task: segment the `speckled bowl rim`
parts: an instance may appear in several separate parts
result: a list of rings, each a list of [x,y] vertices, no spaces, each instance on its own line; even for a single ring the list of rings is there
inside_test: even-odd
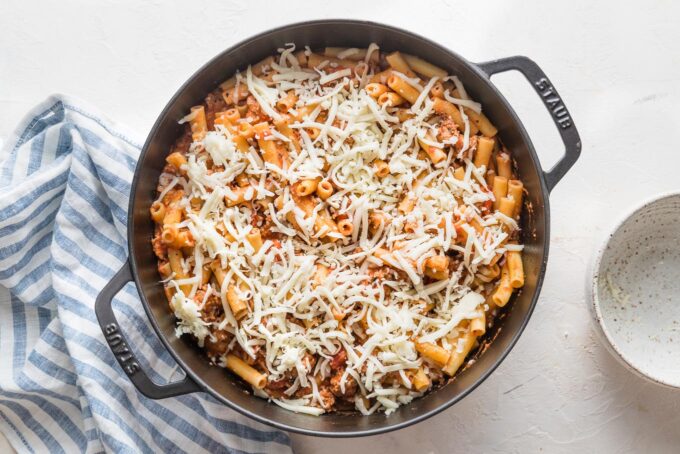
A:
[[[672,191],[653,196],[638,204],[610,228],[600,242],[591,262],[586,285],[590,300],[589,307],[594,325],[601,340],[609,352],[627,368],[643,378],[656,384],[675,389],[680,389],[680,377],[674,382],[655,376],[653,372],[643,369],[623,353],[614,340],[605,323],[601,308],[598,290],[600,268],[604,254],[616,233],[636,214],[644,208],[670,198],[680,198],[680,192]]]

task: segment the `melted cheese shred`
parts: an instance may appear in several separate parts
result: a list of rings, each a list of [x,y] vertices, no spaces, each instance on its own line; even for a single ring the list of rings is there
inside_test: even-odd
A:
[[[438,140],[443,117],[433,112],[430,89],[446,80],[402,77],[408,86],[421,92],[413,106],[407,109],[381,106],[366,91],[365,84],[379,68],[369,65],[370,54],[379,50],[372,43],[364,61],[351,68],[339,66],[343,60],[330,58],[314,71],[301,67],[293,46],[282,50],[282,55],[257,75],[251,67],[236,76],[237,87],[248,92],[264,115],[270,119],[271,133],[263,141],[274,141],[289,157],[281,168],[262,157],[257,140],[250,140],[248,153],[235,146],[233,133],[220,126],[191,145],[183,178],[173,178],[170,185],[184,184],[184,223],[195,239],[195,253],[184,257],[186,269],[197,276],[167,282],[175,291],[170,304],[178,319],[177,334],[192,333],[202,345],[218,329],[230,334],[231,344],[259,362],[269,383],[294,376],[293,385],[271,400],[283,408],[318,416],[329,408],[319,384],[333,375],[331,360],[344,349],[347,360],[339,383],[343,391],[351,380],[356,382],[355,408],[365,415],[378,411],[391,412],[422,394],[412,383],[415,372],[425,369],[435,381],[442,381],[441,368],[420,354],[416,343],[432,343],[452,351],[457,349],[457,333],[484,311],[484,301],[494,286],[476,278],[501,253],[522,248],[506,242],[517,227],[515,220],[491,209],[495,197],[483,178],[486,169],[474,167],[471,158],[475,145],[463,107],[479,112],[481,106],[468,99],[458,78],[453,79],[463,100],[446,95],[463,117],[465,130],[456,132],[464,148],[455,149],[456,140]],[[202,279],[202,265],[216,262],[224,271],[224,283],[210,288],[221,297],[225,313],[223,319],[209,324],[200,318],[201,303],[182,293],[180,285],[191,285],[194,294]],[[329,181],[335,191],[325,199],[311,195],[305,205],[293,191],[294,183],[312,179]],[[446,278],[435,280],[424,274],[429,259],[449,257]],[[240,283],[233,292],[248,304],[246,316],[237,320],[229,307],[230,283]],[[269,219],[263,244],[256,250],[248,240],[258,216]],[[225,200],[239,200],[235,181],[241,173],[250,181],[250,189],[242,192],[246,202],[230,206]],[[423,146],[443,150],[448,158],[433,165]],[[288,112],[281,112],[276,104],[293,92],[296,105]],[[328,226],[346,218],[352,231],[344,236]],[[287,119],[294,138],[272,124]],[[461,180],[453,167],[466,169]],[[319,268],[328,272],[319,279]],[[352,56],[348,50],[338,57]],[[317,358],[313,366],[307,358]]]

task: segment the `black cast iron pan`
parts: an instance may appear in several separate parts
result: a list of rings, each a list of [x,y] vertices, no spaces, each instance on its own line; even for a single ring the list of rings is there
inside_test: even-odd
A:
[[[528,322],[538,298],[546,268],[549,248],[549,193],[578,159],[581,148],[580,138],[570,115],[552,83],[538,66],[526,57],[518,56],[474,64],[442,46],[410,32],[377,23],[351,20],[322,20],[294,24],[268,31],[248,39],[221,53],[196,72],[177,92],[162,111],[150,133],[139,158],[132,185],[128,215],[129,260],[105,287],[97,298],[96,313],[106,339],[123,369],[140,392],[150,398],[159,399],[200,391],[208,392],[226,405],[258,421],[289,431],[318,436],[347,437],[377,434],[401,428],[423,420],[449,407],[467,395],[491,374],[514,346]],[[509,304],[501,319],[490,332],[474,364],[460,372],[452,382],[401,408],[391,415],[328,414],[318,417],[293,413],[248,393],[241,382],[223,369],[209,365],[207,359],[191,340],[174,336],[175,320],[168,307],[156,266],[156,259],[150,244],[154,229],[148,210],[156,196],[155,189],[169,149],[182,131],[177,121],[219,84],[235,72],[272,54],[287,42],[314,49],[329,46],[364,48],[374,41],[385,51],[397,50],[418,56],[460,77],[472,98],[482,103],[485,113],[498,128],[500,138],[513,154],[519,174],[528,192],[522,219],[524,249],[525,287]],[[135,282],[150,323],[165,346],[187,375],[179,382],[161,385],[154,383],[142,369],[128,345],[111,307],[111,301],[123,286],[131,280]],[[490,80],[490,75],[514,69],[522,73],[544,103],[560,134],[565,146],[564,156],[547,172],[542,169],[533,146],[522,124],[506,100]]]

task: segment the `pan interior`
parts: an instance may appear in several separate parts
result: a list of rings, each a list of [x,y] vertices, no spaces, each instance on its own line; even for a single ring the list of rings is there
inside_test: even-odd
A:
[[[356,21],[329,20],[297,24],[264,33],[237,45],[219,55],[202,68],[179,90],[160,115],[150,134],[140,157],[135,176],[129,214],[129,241],[131,262],[140,294],[152,324],[163,342],[186,372],[216,398],[242,412],[263,422],[285,429],[308,434],[331,436],[356,436],[388,431],[422,420],[458,401],[485,379],[502,360],[516,341],[527,322],[537,299],[547,260],[548,216],[547,195],[537,158],[523,126],[502,96],[476,67],[452,52],[419,36],[394,28],[372,23]],[[307,45],[314,49],[329,46],[366,48],[373,41],[386,51],[395,50],[418,56],[460,77],[472,98],[482,103],[485,113],[498,128],[500,138],[513,153],[519,174],[528,192],[522,223],[524,248],[525,287],[509,304],[502,317],[487,336],[494,341],[483,346],[483,353],[450,383],[400,408],[388,417],[383,414],[359,417],[355,414],[332,414],[319,417],[293,413],[248,393],[244,385],[223,369],[209,365],[206,358],[191,340],[177,338],[174,331],[175,321],[169,309],[156,268],[156,260],[150,244],[154,227],[149,216],[150,205],[155,198],[155,188],[169,149],[181,132],[178,120],[220,83],[234,73],[273,54],[286,43],[293,42],[300,48]]]

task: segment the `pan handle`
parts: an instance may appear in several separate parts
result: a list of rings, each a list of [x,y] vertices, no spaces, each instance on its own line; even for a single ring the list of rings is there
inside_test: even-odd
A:
[[[516,70],[522,73],[530,83],[539,96],[550,113],[565,146],[565,152],[563,156],[548,172],[544,172],[544,179],[549,192],[552,190],[579,158],[581,151],[581,142],[579,134],[567,109],[557,91],[541,68],[530,59],[524,56],[513,56],[505,58],[478,64],[479,68],[490,77],[494,74],[511,70]]]
[[[95,312],[105,339],[121,367],[136,388],[144,395],[153,399],[160,399],[200,391],[200,387],[187,375],[180,381],[163,385],[153,382],[143,370],[129,346],[115,317],[112,307],[112,301],[126,283],[132,281],[132,276],[129,261],[126,261],[122,267],[106,285],[98,295],[95,304]]]

